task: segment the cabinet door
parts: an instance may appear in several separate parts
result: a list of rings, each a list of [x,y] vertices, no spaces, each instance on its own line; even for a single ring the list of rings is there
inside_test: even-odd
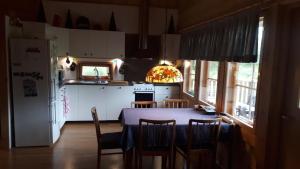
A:
[[[91,39],[90,41],[90,31],[88,30],[80,30],[72,29],[71,31],[70,29],[69,40],[70,50],[70,54],[71,56],[80,57],[90,57],[89,55]]]
[[[78,86],[74,85],[67,85],[66,88],[66,101],[67,107],[69,110],[69,112],[67,112],[66,117],[67,121],[77,121],[78,119]]]
[[[55,28],[54,30],[55,34],[55,38],[57,46],[57,55],[60,56],[65,56],[67,52],[68,53],[70,52],[69,47],[69,31],[68,29],[60,28]]]
[[[131,86],[108,86],[105,92],[106,92],[106,99],[105,99],[107,107],[106,106],[107,120],[118,120],[118,118],[122,109],[125,108],[130,108],[131,105],[130,105],[132,101],[134,101],[133,87]]]
[[[173,95],[179,95],[179,87],[177,86],[155,86],[155,93],[158,94]]]
[[[90,57],[97,58],[106,58],[107,56],[107,40],[108,32],[104,31],[94,31],[90,30],[89,36],[90,42],[90,49],[88,53],[89,58]]]
[[[64,103],[65,91],[65,87],[61,87],[63,88],[60,88],[57,96],[57,110],[58,116],[60,120],[60,124],[59,125],[60,129],[62,128],[65,122],[64,109]]]
[[[105,120],[106,118],[105,111],[105,105],[103,101],[105,97],[104,95],[104,91],[101,88],[101,86],[87,85],[81,85],[79,86],[78,87],[78,97],[79,95],[78,102],[78,120],[81,121],[90,121],[92,120],[91,109],[92,107],[96,107],[98,115],[99,120]]]
[[[179,99],[179,95],[177,94],[155,94],[155,100],[158,104],[158,106],[159,108],[164,107],[164,100],[167,99]]]
[[[124,56],[125,56],[125,33],[123,32],[108,32],[107,41],[107,58],[120,58]]]

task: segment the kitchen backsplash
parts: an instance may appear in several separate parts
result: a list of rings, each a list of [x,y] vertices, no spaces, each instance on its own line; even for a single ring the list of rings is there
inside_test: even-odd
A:
[[[113,80],[124,80],[124,75],[118,72],[123,62],[122,60],[118,59],[105,59],[87,58],[76,58],[70,57],[70,62],[72,63],[73,61],[77,64],[76,69],[75,71],[71,71],[70,68],[70,64],[67,64],[66,61],[66,57],[60,57],[58,63],[59,67],[62,67],[64,71],[64,79],[66,80],[70,80],[77,79],[78,77],[78,75],[77,75],[79,67],[78,68],[78,63],[83,62],[111,62],[113,65]]]

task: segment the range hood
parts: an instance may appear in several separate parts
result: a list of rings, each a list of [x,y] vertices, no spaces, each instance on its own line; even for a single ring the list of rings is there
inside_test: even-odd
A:
[[[139,34],[126,34],[126,56],[127,58],[136,59],[149,59],[158,58],[160,53],[161,44],[160,43],[160,36],[149,36],[149,0],[141,0],[141,2],[139,10]]]

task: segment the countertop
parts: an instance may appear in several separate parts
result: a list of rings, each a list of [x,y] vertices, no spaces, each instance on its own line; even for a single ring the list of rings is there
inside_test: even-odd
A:
[[[123,83],[104,83],[92,81],[78,80],[65,80],[63,83],[63,85],[95,85],[112,86],[132,86],[136,83],[133,82]],[[157,83],[152,84],[155,86],[178,86],[181,84],[177,83],[163,84]]]

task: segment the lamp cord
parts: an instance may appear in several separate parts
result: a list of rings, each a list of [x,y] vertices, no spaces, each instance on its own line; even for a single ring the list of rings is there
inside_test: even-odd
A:
[[[167,38],[166,40],[167,36],[167,30],[168,32],[167,27],[168,14],[167,1],[168,0],[164,1],[166,2],[165,6],[166,4],[165,13],[165,26],[164,41],[164,49],[163,60],[163,64],[165,64],[165,60],[166,54],[167,50],[166,52],[167,48],[166,50],[167,40]]]

